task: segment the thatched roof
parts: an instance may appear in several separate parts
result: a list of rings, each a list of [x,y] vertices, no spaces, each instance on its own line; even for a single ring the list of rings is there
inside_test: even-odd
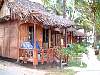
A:
[[[76,32],[75,36],[85,37],[86,35],[87,34],[77,31]]]
[[[1,18],[0,17],[0,22],[10,21],[8,20],[10,20],[10,16],[8,15],[6,16],[5,16]]]
[[[79,29],[75,31],[75,36],[85,37],[86,35],[84,31],[84,29]]]
[[[2,8],[4,1],[5,0],[0,0],[0,10]]]
[[[41,5],[41,4],[29,1],[30,0],[15,0],[15,2],[8,2],[8,8],[10,8],[12,13],[15,14],[16,14],[22,18],[26,18],[30,16],[31,13],[31,17],[35,17],[37,20],[41,22],[45,25],[49,25],[56,26],[54,25],[60,26],[64,26],[65,27],[69,26],[74,25],[74,22],[68,19],[66,19],[60,16],[54,15],[49,13],[45,10],[44,6]]]

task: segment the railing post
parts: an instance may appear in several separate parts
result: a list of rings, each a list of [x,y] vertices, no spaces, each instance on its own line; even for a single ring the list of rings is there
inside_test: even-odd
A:
[[[47,63],[49,63],[49,62],[50,56],[49,58],[50,54],[50,47],[47,51]]]
[[[33,51],[33,64],[35,68],[37,64],[38,66],[38,51],[39,50],[35,49]]]
[[[44,49],[42,49],[41,52],[41,64],[44,64]]]

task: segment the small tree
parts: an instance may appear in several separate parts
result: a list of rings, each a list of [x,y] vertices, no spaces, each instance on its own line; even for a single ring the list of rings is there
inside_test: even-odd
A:
[[[80,43],[81,44],[73,44],[73,50],[75,55],[77,56],[78,54],[78,56],[82,54],[87,52],[86,46]]]
[[[82,55],[83,53],[87,53],[87,50],[85,44],[81,43],[77,43],[79,44],[68,44],[70,45],[66,48],[59,48],[58,50],[60,57],[60,59],[61,61],[64,56],[68,57],[67,58],[67,65],[69,61],[68,62],[69,58],[69,56],[73,57],[77,57],[76,58]],[[77,60],[78,59],[76,59],[76,60]]]

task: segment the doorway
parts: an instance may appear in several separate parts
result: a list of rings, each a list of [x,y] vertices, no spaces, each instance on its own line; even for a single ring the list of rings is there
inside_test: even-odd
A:
[[[29,26],[28,30],[29,28],[28,32],[29,36],[29,40],[32,46],[34,46],[34,26]]]

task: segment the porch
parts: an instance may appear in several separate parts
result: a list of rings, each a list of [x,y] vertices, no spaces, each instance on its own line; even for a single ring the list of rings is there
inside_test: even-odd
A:
[[[65,34],[62,32],[66,29],[62,29],[55,27],[57,28],[50,26],[46,27],[37,22],[38,23],[25,23],[20,25],[19,28],[19,56],[18,60],[22,60],[23,63],[27,63],[29,60],[29,62],[33,62],[33,65],[38,65],[39,61],[42,64],[44,64],[44,62],[49,63],[53,62],[54,60],[56,61],[60,61],[60,54],[58,52],[58,48],[65,47],[66,45],[67,40],[65,43],[64,41],[66,38],[66,34]],[[65,56],[64,59],[66,59]]]

